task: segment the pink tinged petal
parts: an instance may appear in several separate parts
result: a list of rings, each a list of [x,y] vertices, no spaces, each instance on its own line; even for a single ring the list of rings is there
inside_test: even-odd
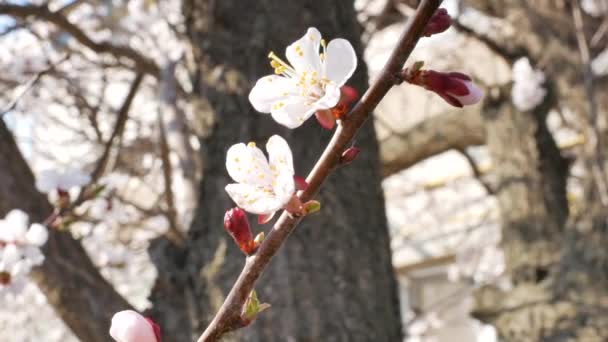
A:
[[[359,96],[358,92],[355,88],[350,86],[345,85],[340,88],[341,95],[340,102],[344,103],[347,105],[349,105],[354,102],[358,100]]]
[[[274,177],[277,177],[282,174],[293,177],[294,173],[293,158],[291,150],[287,142],[283,138],[278,135],[274,135],[268,139],[266,146],[269,156],[269,164]]]
[[[269,214],[282,208],[284,204],[278,199],[270,188],[261,188],[246,184],[228,184],[225,189],[231,198],[239,207],[248,212],[259,215]]]
[[[157,342],[161,342],[161,333],[160,326],[156,324],[153,320],[147,317],[145,317],[146,321],[153,327],[153,330],[157,339]]]
[[[246,145],[241,143],[231,146],[227,153],[226,165],[228,173],[232,178],[236,182],[265,187],[271,186],[272,181],[272,174],[267,160],[262,151],[253,144]]]
[[[269,222],[275,216],[276,212],[276,211],[269,214],[259,215],[258,218],[258,224],[265,224]]]
[[[298,73],[315,71],[319,73],[321,72],[321,62],[319,54],[319,51],[321,39],[321,33],[315,28],[309,28],[304,36],[286,48],[286,57],[290,63]]]
[[[160,342],[157,338],[153,327],[143,316],[136,312],[131,310],[125,310],[117,313],[113,316],[109,334],[116,342]]]
[[[324,109],[316,112],[315,113],[316,118],[320,126],[328,130],[332,130],[335,125],[336,121],[330,109]]]
[[[297,190],[301,190],[303,191],[307,189],[308,185],[309,185],[304,177],[298,176],[294,176],[294,180]]]
[[[453,96],[463,105],[472,105],[477,103],[481,100],[483,96],[483,92],[473,83],[470,81],[463,81],[464,85],[466,86],[468,90],[468,94],[464,96]]]
[[[346,39],[334,39],[327,45],[325,61],[325,76],[339,86],[337,87],[344,85],[354,72],[357,66],[357,57],[351,44]]]
[[[280,124],[291,129],[301,126],[308,118],[314,114],[315,109],[312,105],[307,103],[303,98],[299,98],[295,99],[293,98],[272,109],[271,113],[274,120]]]
[[[296,89],[295,85],[293,81],[285,77],[274,75],[269,75],[258,80],[249,94],[249,100],[256,111],[264,113],[270,113],[273,103],[280,101],[284,101],[290,93],[295,93]]]

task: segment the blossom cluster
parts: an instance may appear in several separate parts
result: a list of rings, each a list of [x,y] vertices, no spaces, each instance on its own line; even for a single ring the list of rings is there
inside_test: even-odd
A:
[[[44,260],[44,256],[40,248],[45,244],[48,238],[48,231],[46,227],[37,223],[28,226],[29,218],[23,211],[16,209],[8,213],[4,218],[0,220],[0,292],[16,294],[25,284],[26,276],[34,266],[41,265]]]
[[[512,101],[516,108],[521,111],[527,111],[532,109],[539,105],[543,100],[547,93],[547,91],[544,86],[545,76],[543,72],[533,69],[528,58],[520,58],[513,64],[512,71],[513,84],[512,91]]]

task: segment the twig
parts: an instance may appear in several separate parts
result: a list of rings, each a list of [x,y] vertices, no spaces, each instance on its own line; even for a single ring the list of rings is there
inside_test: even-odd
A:
[[[127,95],[119,111],[117,119],[111,136],[106,143],[104,151],[96,163],[96,167],[91,176],[89,183],[82,188],[77,198],[65,206],[54,210],[52,214],[45,219],[42,224],[48,227],[52,227],[57,219],[70,213],[83,203],[95,196],[95,188],[92,187],[101,176],[107,163],[113,142],[117,136],[121,135],[128,117],[128,113],[133,99],[143,79],[144,73],[139,73],[135,78]]]
[[[377,80],[373,83],[353,109],[347,119],[339,125],[329,144],[307,178],[308,186],[306,190],[298,194],[302,202],[306,202],[314,197],[325,180],[339,164],[340,157],[364,122],[394,84],[395,77],[401,69],[418,41],[432,15],[439,6],[443,0],[423,0],[415,15],[408,22],[392,54]],[[254,256],[248,257],[242,271],[223,304],[210,324],[196,342],[204,342],[217,341],[223,334],[241,327],[241,310],[255,283],[278,250],[302,218],[294,218],[284,211]]]
[[[67,54],[57,61],[51,64],[46,68],[38,72],[23,85],[23,89],[15,97],[0,113],[0,119],[9,112],[14,110],[21,99],[43,76],[49,73],[54,70],[57,66],[69,58],[71,55]]]
[[[105,145],[104,151],[98,160],[95,168],[91,175],[91,183],[96,182],[101,176],[106,167],[114,140],[121,135],[123,131],[128,118],[128,114],[130,109],[131,104],[145,75],[142,73],[137,74],[121,107],[118,113],[112,133]]]
[[[82,44],[97,53],[108,53],[112,55],[116,58],[127,58],[134,62],[138,70],[152,75],[158,77],[160,72],[159,68],[154,62],[130,47],[125,45],[117,45],[107,42],[97,42],[90,38],[82,29],[71,22],[60,11],[51,11],[47,6],[4,4],[0,4],[0,14],[3,14],[24,19],[30,17],[34,17],[45,20],[57,26],[68,33]]]
[[[472,170],[474,176],[484,188],[488,195],[494,195],[495,193],[490,184],[486,182],[483,178],[483,171],[479,167],[473,157],[464,149],[458,149],[458,152],[466,159]]]

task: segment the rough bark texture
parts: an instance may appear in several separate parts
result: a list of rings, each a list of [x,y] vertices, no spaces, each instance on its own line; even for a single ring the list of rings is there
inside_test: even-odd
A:
[[[561,155],[545,123],[546,115],[553,104],[554,95],[550,94],[542,106],[531,112],[518,112],[508,103],[504,103],[487,112],[486,125],[489,149],[496,165],[496,191],[502,218],[503,245],[507,261],[507,273],[513,283],[513,288],[507,292],[501,292],[494,288],[487,287],[477,293],[478,305],[475,313],[477,317],[495,325],[503,341],[604,341],[608,340],[607,297],[607,255],[602,245],[606,243],[606,212],[601,210],[593,200],[582,204],[581,217],[569,219],[568,203],[566,199],[566,177],[568,173],[568,162]]]
[[[45,261],[43,265],[33,270],[31,276],[59,315],[81,341],[102,342],[107,341],[110,321],[114,312],[130,308],[130,306],[99,273],[78,241],[74,240],[68,232],[52,231],[44,249]],[[32,222],[41,222],[53,211],[45,196],[36,190],[34,176],[20,153],[10,132],[0,118],[0,159],[3,163],[0,169],[0,218],[13,209],[20,209],[28,213]]]
[[[244,141],[256,141],[261,147],[272,134],[279,134],[288,140],[292,148],[297,173],[305,175],[315,162],[331,135],[311,120],[297,130],[288,130],[278,125],[268,116],[254,112],[247,99],[248,93],[256,79],[272,71],[266,57],[270,49],[281,55],[287,45],[302,35],[309,26],[317,26],[327,39],[343,37],[353,42],[360,56],[359,32],[352,1],[321,2],[312,0],[289,3],[281,1],[229,1],[214,2],[186,1],[184,6],[190,37],[193,41],[196,70],[193,76],[200,95],[208,99],[217,121],[211,136],[202,140],[204,165],[200,202],[190,233],[189,250],[176,265],[165,265],[164,269],[172,269],[172,275],[164,273],[153,298],[163,297],[163,289],[176,289],[185,294],[181,299],[171,299],[188,306],[190,314],[178,319],[180,327],[169,327],[171,332],[185,331],[184,321],[191,322],[191,335],[200,333],[216,312],[243,265],[244,257],[222,228],[223,213],[234,205],[224,191],[225,185],[232,182],[225,169],[225,154],[230,145]],[[377,143],[372,123],[368,122],[356,141],[364,150],[354,163],[340,171],[324,185],[319,197],[323,207],[320,213],[305,219],[264,274],[257,287],[260,300],[271,303],[273,308],[263,314],[249,327],[238,332],[239,341],[399,341],[401,336],[398,302],[391,263],[389,243],[380,180]],[[366,86],[366,73],[362,62],[350,84],[361,90]],[[159,242],[152,252],[153,256],[168,253],[164,242]],[[166,324],[162,306],[156,303],[154,313]],[[178,337],[170,335],[171,340],[187,341],[189,337],[184,333]]]

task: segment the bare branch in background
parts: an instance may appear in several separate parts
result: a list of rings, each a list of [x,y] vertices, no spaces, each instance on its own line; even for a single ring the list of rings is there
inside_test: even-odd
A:
[[[127,58],[134,62],[136,67],[140,72],[144,72],[152,75],[158,77],[160,72],[159,68],[154,62],[130,47],[122,45],[115,45],[108,42],[96,42],[92,39],[81,29],[76,25],[71,22],[59,11],[51,11],[47,6],[3,4],[0,4],[0,14],[3,14],[19,18],[26,19],[29,17],[33,17],[47,21],[52,23],[68,33],[82,44],[97,53],[107,53],[112,55],[116,58]]]
[[[470,107],[460,111],[455,111],[435,116],[425,120],[403,133],[395,132],[382,141],[380,147],[383,177],[387,177],[430,157],[452,149],[461,149],[472,146],[481,145],[485,143],[485,132],[479,107]]]
[[[70,58],[69,54],[55,62],[49,65],[48,67],[37,73],[26,83],[24,84],[22,89],[4,109],[0,113],[0,119],[6,114],[11,111],[15,109],[18,103],[29,90],[45,75],[53,71],[58,65]]]

